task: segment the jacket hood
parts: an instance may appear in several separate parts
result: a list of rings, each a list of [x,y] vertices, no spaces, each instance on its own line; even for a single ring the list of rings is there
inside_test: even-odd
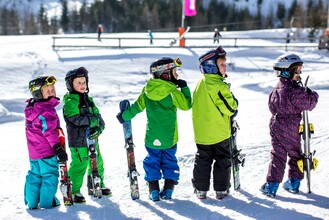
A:
[[[59,98],[55,97],[53,97],[48,100],[36,101],[34,99],[30,99],[26,100],[27,104],[25,110],[25,115],[27,120],[31,121],[37,118],[40,113],[48,109],[49,108],[53,108],[60,104]]]
[[[147,83],[145,87],[145,93],[148,98],[152,100],[157,101],[161,100],[166,97],[174,91],[177,87],[174,83],[160,79],[150,79]]]

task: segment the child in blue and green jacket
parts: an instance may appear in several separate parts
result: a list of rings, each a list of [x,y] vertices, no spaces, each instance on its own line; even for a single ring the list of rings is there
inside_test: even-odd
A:
[[[164,57],[157,60],[150,65],[150,73],[154,76],[147,83],[135,103],[127,110],[117,115],[118,120],[122,123],[130,120],[137,114],[146,109],[147,121],[147,127],[145,139],[145,146],[148,154],[144,160],[143,165],[145,172],[145,179],[148,183],[150,195],[150,199],[154,201],[159,201],[161,196],[162,199],[171,199],[174,187],[178,182],[180,173],[178,163],[176,156],[178,139],[177,116],[177,108],[183,110],[189,110],[191,107],[191,97],[190,90],[185,80],[178,79],[177,68],[183,64],[178,58],[174,60],[168,57]],[[165,181],[162,189],[160,192],[159,181],[162,177]],[[178,86],[181,90],[177,89]]]

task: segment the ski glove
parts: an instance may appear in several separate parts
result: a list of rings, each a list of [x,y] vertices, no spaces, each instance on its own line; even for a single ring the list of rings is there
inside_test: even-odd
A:
[[[62,162],[62,163],[67,161],[68,159],[67,152],[66,154],[65,147],[60,145],[60,143],[57,143],[53,148],[56,152],[56,154],[58,158],[58,162]]]
[[[122,116],[122,115],[121,111],[120,113],[118,113],[116,117],[117,117],[118,120],[122,125],[125,121]]]
[[[177,85],[181,88],[187,87],[187,82],[184,80],[180,79],[178,80],[177,81]]]
[[[97,139],[104,129],[102,126],[100,126],[96,128],[93,128],[90,132],[89,136],[87,137],[90,139]]]
[[[100,121],[98,117],[94,116],[93,116],[91,117],[90,118],[90,127],[98,127],[99,125],[99,121]]]
[[[308,94],[311,94],[312,92],[312,90],[308,87],[306,87],[306,90]]]

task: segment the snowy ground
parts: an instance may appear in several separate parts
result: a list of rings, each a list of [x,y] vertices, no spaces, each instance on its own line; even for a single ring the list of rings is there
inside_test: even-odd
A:
[[[319,92],[320,98],[317,107],[308,114],[315,127],[315,133],[311,141],[312,150],[316,150],[316,156],[319,161],[319,166],[312,174],[312,194],[306,194],[306,181],[302,181],[301,192],[297,195],[290,194],[280,188],[275,199],[264,196],[258,189],[265,182],[271,146],[268,125],[270,115],[267,105],[268,94],[278,81],[271,69],[275,58],[284,53],[284,49],[262,48],[227,48],[229,66],[228,71],[228,81],[232,83],[232,89],[240,104],[237,118],[240,128],[238,135],[238,145],[247,155],[245,167],[241,171],[242,190],[238,191],[232,190],[230,196],[221,201],[215,200],[212,187],[208,194],[210,198],[202,202],[194,197],[191,181],[195,149],[190,111],[184,112],[180,111],[178,117],[180,139],[177,154],[181,171],[180,183],[175,190],[173,200],[153,202],[148,199],[148,192],[143,176],[142,161],[146,154],[143,144],[145,129],[145,113],[140,114],[132,120],[136,155],[137,167],[141,175],[139,179],[141,200],[131,201],[126,174],[127,167],[122,128],[115,117],[119,109],[118,104],[121,99],[128,99],[134,102],[149,76],[148,69],[151,62],[163,56],[181,57],[183,65],[179,72],[181,78],[186,79],[192,92],[201,75],[198,70],[197,57],[209,49],[168,48],[122,49],[77,49],[53,51],[51,47],[52,41],[51,36],[0,36],[0,70],[2,78],[0,85],[0,131],[2,143],[0,150],[1,168],[0,219],[178,219],[329,219],[329,163],[327,157],[329,150],[328,146],[329,140],[327,113],[329,106],[329,77],[328,73],[329,57],[326,51],[296,47],[293,51],[302,57],[304,64],[303,78],[310,74],[309,87]],[[82,187],[82,193],[87,196],[87,204],[77,204],[71,207],[62,206],[47,210],[28,210],[24,204],[23,195],[25,176],[29,168],[28,156],[25,136],[23,111],[26,99],[30,97],[27,85],[34,76],[42,74],[55,75],[59,81],[56,83],[57,93],[61,99],[66,92],[64,78],[67,71],[84,65],[90,72],[90,94],[95,100],[106,122],[106,128],[100,139],[100,145],[105,164],[105,183],[113,190],[113,196],[109,198],[105,197],[99,200],[88,197],[86,187]],[[257,32],[227,32],[222,35],[242,37],[257,37],[262,33]],[[267,31],[266,35],[282,37],[283,33]],[[57,110],[65,129],[61,106]],[[211,36],[212,33],[199,33],[198,36]],[[276,42],[267,41],[269,45]],[[59,190],[57,196],[61,199]],[[145,37],[145,33],[138,35]]]

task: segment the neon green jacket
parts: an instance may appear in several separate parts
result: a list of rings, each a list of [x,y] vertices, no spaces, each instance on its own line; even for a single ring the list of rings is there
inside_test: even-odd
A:
[[[230,123],[230,116],[232,116],[237,108],[237,103],[233,97],[232,93],[230,91],[230,85],[223,81],[225,78],[216,74],[204,74],[202,79],[199,81],[193,94],[192,117],[194,130],[195,142],[198,144],[208,145],[218,143],[229,138],[231,134]]]
[[[177,114],[177,108],[183,110],[189,110],[191,107],[191,96],[190,89],[186,86],[179,91],[176,85],[171,82],[159,79],[150,79],[135,102],[122,115],[123,119],[127,121],[133,118],[137,114],[141,112],[146,108],[147,123],[146,128],[145,144],[147,147],[159,149],[166,149],[170,148],[177,143],[178,139]]]

